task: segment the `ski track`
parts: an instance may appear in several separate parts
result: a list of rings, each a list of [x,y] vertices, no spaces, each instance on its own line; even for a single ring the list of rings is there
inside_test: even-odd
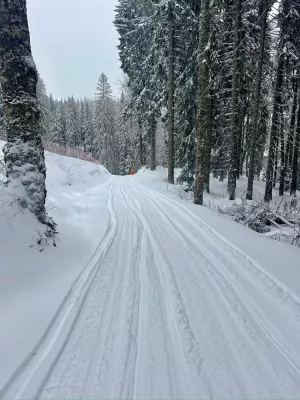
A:
[[[41,340],[16,371],[0,393],[0,399],[34,399],[159,398],[300,398],[300,302],[252,260],[229,243],[183,205],[139,183],[135,177],[119,177],[112,180],[108,190],[109,227],[94,255],[72,287]]]

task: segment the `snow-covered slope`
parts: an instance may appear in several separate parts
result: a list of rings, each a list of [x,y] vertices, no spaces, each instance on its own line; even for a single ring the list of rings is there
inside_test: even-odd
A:
[[[103,166],[46,152],[48,201],[47,205],[50,215],[58,225],[59,235],[54,248],[51,244],[43,248],[36,243],[43,228],[30,213],[18,210],[15,205],[11,205],[11,199],[0,190],[0,319],[1,323],[0,334],[0,386],[1,388],[16,367],[26,356],[40,338],[72,284],[89,260],[107,229],[108,213],[106,206],[107,196],[107,189],[111,176]],[[1,149],[5,142],[0,142]]]

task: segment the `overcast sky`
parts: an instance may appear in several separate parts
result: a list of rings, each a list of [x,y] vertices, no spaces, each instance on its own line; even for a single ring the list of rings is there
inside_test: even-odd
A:
[[[33,56],[40,74],[44,80],[48,90],[56,98],[65,98],[72,95],[76,97],[94,97],[98,77],[103,72],[107,75],[115,94],[117,90],[117,84],[121,74],[119,67],[118,54],[116,47],[118,43],[116,31],[113,24],[114,10],[117,0],[27,0],[28,14]]]

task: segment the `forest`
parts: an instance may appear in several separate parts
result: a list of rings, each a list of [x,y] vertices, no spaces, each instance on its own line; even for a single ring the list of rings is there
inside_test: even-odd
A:
[[[120,36],[119,52],[123,71],[127,74],[132,98],[128,108],[136,117],[141,125],[148,127],[147,139],[154,147],[157,121],[161,116],[161,111],[165,108],[164,119],[167,133],[168,161],[168,181],[174,184],[174,166],[182,168],[179,181],[195,192],[195,203],[203,204],[203,191],[209,191],[211,175],[222,180],[228,177],[228,192],[230,201],[235,198],[236,181],[242,174],[248,177],[247,199],[253,199],[253,179],[261,179],[266,182],[265,201],[272,200],[272,187],[278,183],[280,195],[287,191],[295,196],[297,186],[300,130],[299,83],[300,25],[300,2],[293,0],[283,0],[279,2],[267,0],[202,0],[200,5],[196,0],[142,1],[120,0],[117,10],[115,23]]]
[[[272,200],[272,187],[278,186],[280,195],[287,193],[294,197],[299,186],[300,98],[299,72],[300,42],[300,3],[296,0],[202,0],[201,4],[196,0],[118,0],[114,23],[119,35],[119,57],[124,75],[120,84],[120,98],[114,96],[107,76],[102,72],[96,87],[94,99],[53,99],[40,76],[38,81],[37,93],[41,114],[41,131],[46,148],[95,159],[107,167],[110,173],[124,175],[147,164],[153,171],[158,164],[168,167],[168,183],[174,183],[174,168],[181,168],[181,173],[177,180],[188,191],[194,191],[194,202],[203,204],[203,193],[210,191],[210,177],[227,180],[229,200],[235,200],[236,181],[243,175],[248,178],[247,199],[253,199],[253,180],[265,181],[265,202]],[[5,125],[0,103],[0,131],[4,137]]]
[[[42,0],[0,0],[0,399],[275,399],[300,399],[300,165],[300,0]]]

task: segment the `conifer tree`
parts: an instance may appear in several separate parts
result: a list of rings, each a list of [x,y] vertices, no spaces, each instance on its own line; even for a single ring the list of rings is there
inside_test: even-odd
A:
[[[47,91],[46,86],[43,80],[39,74],[38,75],[38,81],[36,89],[37,97],[40,110],[41,132],[42,136],[45,141],[49,140],[50,134],[50,105],[49,98],[47,94]]]
[[[115,104],[112,95],[112,91],[106,75],[103,72],[99,78],[96,90],[95,103],[95,117],[97,133],[96,136],[97,147],[101,162],[106,166],[111,173],[116,173],[117,166],[116,159],[116,149],[115,126]]]
[[[79,111],[77,104],[73,96],[72,96],[68,99],[67,106],[67,139],[68,145],[74,148],[75,149],[79,149],[81,140],[80,135]]]

